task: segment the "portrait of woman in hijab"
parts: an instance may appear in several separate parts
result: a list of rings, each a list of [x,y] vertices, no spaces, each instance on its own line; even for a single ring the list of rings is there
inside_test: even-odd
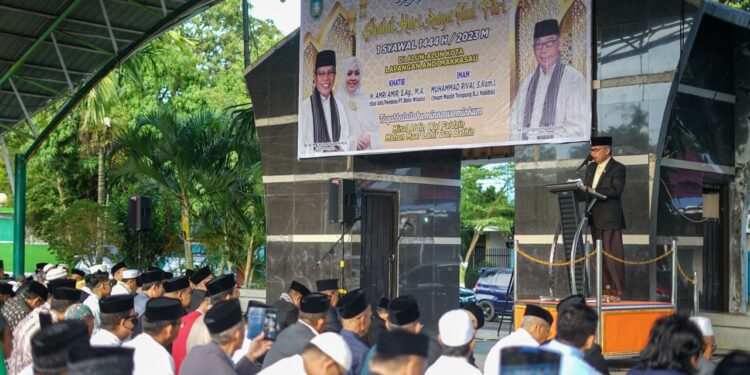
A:
[[[348,120],[349,126],[350,145],[355,146],[357,151],[366,150],[379,149],[382,145],[380,131],[377,116],[369,105],[369,94],[362,91],[361,84],[361,79],[364,73],[363,68],[364,65],[360,59],[356,57],[348,57],[340,66],[340,74],[344,75],[339,80],[339,87],[336,93],[344,104],[346,116]]]

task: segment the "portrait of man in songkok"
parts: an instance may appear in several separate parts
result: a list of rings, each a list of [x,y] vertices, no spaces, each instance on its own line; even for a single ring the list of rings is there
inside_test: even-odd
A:
[[[515,141],[556,139],[582,139],[587,137],[590,126],[590,93],[586,78],[573,67],[561,61],[561,53],[562,37],[558,21],[554,19],[547,19],[536,23],[534,27],[533,44],[533,52],[537,67],[523,79],[511,107],[510,126],[510,140]]]
[[[333,94],[336,78],[336,53],[331,50],[319,51],[316,57],[313,78],[314,87],[311,95],[303,103],[300,108],[298,146],[300,155],[309,155],[322,152],[336,152],[349,150],[349,126],[344,104]]]

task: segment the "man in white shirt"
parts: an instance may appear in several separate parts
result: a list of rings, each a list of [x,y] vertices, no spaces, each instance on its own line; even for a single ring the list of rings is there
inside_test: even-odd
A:
[[[179,301],[169,298],[160,297],[152,299],[147,302],[143,323],[143,332],[127,343],[123,344],[123,347],[134,348],[134,368],[133,375],[150,375],[154,374],[167,375],[175,375],[174,360],[166,348],[174,341],[181,327],[181,317],[186,313]]]
[[[558,22],[554,18],[538,22],[535,26],[533,46],[534,53],[538,66],[533,73],[526,76],[520,84],[511,109],[510,124],[510,140],[537,140],[554,138],[572,140],[583,140],[589,137],[591,125],[590,102],[590,89],[584,76],[572,67],[560,61],[561,34]]]
[[[107,297],[99,301],[101,317],[101,328],[91,337],[90,344],[96,346],[121,346],[123,341],[131,335],[135,326],[135,321],[137,317],[134,311],[133,299],[133,295],[119,295]]]
[[[525,312],[518,330],[498,341],[490,350],[485,360],[484,375],[495,375],[499,374],[500,360],[500,353],[503,348],[519,346],[536,347],[547,340],[553,320],[553,318],[550,312],[536,305],[528,304],[525,309]]]
[[[464,375],[481,375],[480,371],[468,362],[468,356],[472,353],[475,344],[473,322],[468,311],[461,309],[447,311],[439,320],[439,339],[445,348],[442,354],[432,366],[427,369],[425,375],[459,374]]]
[[[350,351],[346,343],[341,336],[336,333],[330,332],[326,332],[311,339],[309,343],[301,353],[283,359],[270,366],[265,368],[260,374],[265,375],[280,375],[295,374],[308,375],[307,369],[316,369],[316,374],[325,375],[340,375],[350,370],[352,360]],[[326,323],[323,318],[323,325]]]
[[[47,327],[36,333],[31,339],[31,349],[33,360],[33,365],[28,367],[21,375],[44,374],[67,374],[67,355],[70,349],[75,346],[84,345],[88,339],[88,330],[87,326],[83,321],[75,320],[70,320],[54,324]]]
[[[584,352],[593,346],[597,326],[598,316],[590,307],[584,304],[569,304],[558,311],[556,327],[556,337],[541,347],[542,349],[559,353],[561,357],[560,375],[572,375],[601,374],[585,361]]]
[[[324,50],[317,53],[315,64],[314,79],[315,86],[311,96],[303,101],[300,107],[298,139],[298,155],[303,156],[314,156],[318,153],[347,151],[353,146],[349,144],[349,126],[343,103],[332,94],[336,77],[336,56],[333,50]]]
[[[324,330],[326,323],[326,318],[330,302],[329,297],[319,293],[310,293],[301,300],[299,319],[296,323],[288,327],[280,332],[274,345],[264,358],[264,367],[270,366],[281,359],[302,353],[311,339],[319,335]]]
[[[138,276],[138,270],[132,269],[127,269],[119,271],[120,278],[114,286],[113,286],[111,295],[134,295],[137,289],[137,284],[136,279]]]
[[[94,334],[100,327],[101,323],[101,319],[99,305],[99,300],[109,296],[112,290],[109,278],[109,274],[105,272],[97,272],[90,275],[87,284],[88,287],[93,293],[87,297],[83,304],[89,307],[94,317]]]

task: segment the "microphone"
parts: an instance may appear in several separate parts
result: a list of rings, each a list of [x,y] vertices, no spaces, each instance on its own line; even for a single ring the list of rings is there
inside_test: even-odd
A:
[[[405,227],[410,227],[414,228],[414,225],[410,222],[406,219],[408,218],[402,218],[401,221],[402,226]]]
[[[576,170],[577,171],[578,171],[586,165],[593,160],[593,157],[589,154],[584,160],[581,164]]]

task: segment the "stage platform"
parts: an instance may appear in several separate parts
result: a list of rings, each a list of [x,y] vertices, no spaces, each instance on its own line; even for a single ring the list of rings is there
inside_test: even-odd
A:
[[[600,321],[602,352],[607,359],[624,358],[637,356],[646,345],[652,325],[659,318],[675,313],[675,307],[671,303],[646,301],[624,300],[618,302],[602,303]],[[528,303],[538,305],[548,310],[556,318],[557,313],[556,308],[559,300],[519,299],[514,306],[514,323],[517,330]],[[596,309],[595,299],[587,299],[589,306]],[[550,333],[550,337],[555,337],[555,328],[554,323]]]

